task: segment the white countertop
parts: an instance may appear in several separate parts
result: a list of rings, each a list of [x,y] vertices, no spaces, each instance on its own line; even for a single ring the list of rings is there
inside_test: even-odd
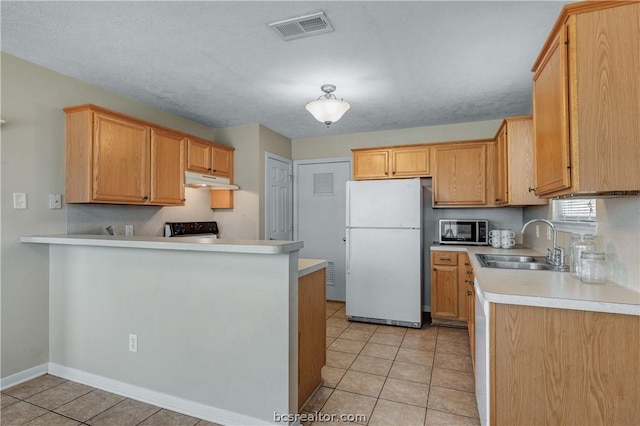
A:
[[[284,254],[302,249],[303,241],[246,240],[226,239],[216,239],[197,237],[185,237],[175,238],[140,236],[117,236],[74,234],[60,234],[58,235],[46,235],[24,236],[20,238],[20,242],[32,243],[110,247],[140,248],[147,249],[174,250],[255,254]]]
[[[328,262],[323,259],[316,259],[298,258],[298,277],[304,276],[319,270],[323,268],[327,267]]]
[[[468,253],[476,278],[476,288],[480,290],[485,300],[494,303],[522,305],[591,311],[635,315],[640,317],[640,293],[626,287],[610,283],[602,285],[586,284],[574,278],[567,272],[562,272],[531,270],[517,270],[482,267],[474,254],[503,254],[544,256],[544,254],[528,248],[499,249],[483,246],[455,246],[449,250],[449,246],[433,245],[430,251],[463,251]]]

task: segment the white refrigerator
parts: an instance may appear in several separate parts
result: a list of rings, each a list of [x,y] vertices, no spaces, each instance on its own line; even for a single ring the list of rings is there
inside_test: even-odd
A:
[[[370,181],[347,181],[346,241],[346,314],[349,320],[421,328],[423,275],[422,197],[423,193],[420,178]]]

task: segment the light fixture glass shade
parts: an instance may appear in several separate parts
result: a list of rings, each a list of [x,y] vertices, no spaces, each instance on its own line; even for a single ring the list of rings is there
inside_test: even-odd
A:
[[[350,104],[342,100],[334,99],[321,99],[310,102],[306,105],[306,109],[313,115],[315,119],[327,125],[327,126],[334,122],[338,121],[350,108]]]

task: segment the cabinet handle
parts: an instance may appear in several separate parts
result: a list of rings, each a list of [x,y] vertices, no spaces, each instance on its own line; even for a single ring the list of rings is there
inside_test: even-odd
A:
[[[474,285],[473,281],[465,280],[465,282],[469,285],[473,286]]]
[[[209,171],[213,170],[211,168],[207,168],[208,172]]]
[[[439,260],[444,261],[451,261],[451,258],[446,258],[442,257],[440,258],[439,259]]]
[[[535,192],[535,188],[531,187],[529,187],[528,190],[528,192]]]
[[[472,296],[473,295],[472,291],[468,290],[467,289],[467,294],[468,296]]]
[[[474,273],[470,271],[465,272],[469,275],[472,275]]]
[[[185,202],[186,200],[184,197],[181,201]]]
[[[149,198],[149,197],[145,195],[143,198],[143,200],[148,200]]]
[[[218,170],[214,169],[209,169],[213,172],[216,172]]]
[[[466,266],[470,266],[470,263],[469,262],[465,262],[464,265]]]
[[[437,271],[437,268],[433,267],[433,271]]]

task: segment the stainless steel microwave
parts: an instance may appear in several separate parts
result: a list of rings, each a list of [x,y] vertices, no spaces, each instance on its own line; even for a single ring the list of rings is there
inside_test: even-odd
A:
[[[439,219],[439,242],[443,244],[481,245],[488,245],[488,220],[464,219]]]

